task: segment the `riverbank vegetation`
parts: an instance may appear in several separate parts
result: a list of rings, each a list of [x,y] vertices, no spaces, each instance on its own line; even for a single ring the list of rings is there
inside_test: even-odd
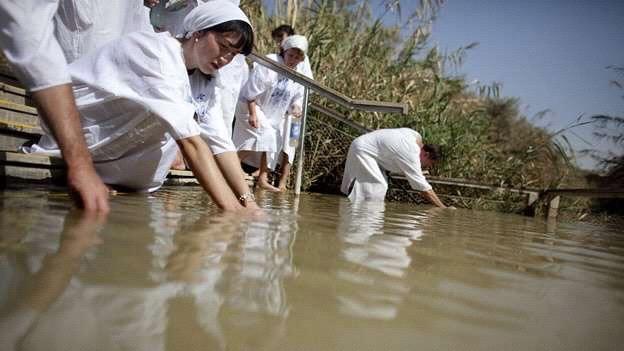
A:
[[[312,101],[330,107],[369,129],[407,127],[420,131],[427,142],[443,144],[446,156],[445,161],[431,171],[432,175],[473,180],[503,187],[544,189],[558,187],[586,187],[585,174],[574,165],[571,149],[563,131],[552,132],[535,126],[528,118],[520,113],[518,100],[512,97],[503,97],[497,84],[478,87],[470,86],[463,76],[451,72],[460,71],[462,61],[477,44],[472,42],[452,52],[441,52],[430,40],[430,26],[444,2],[439,0],[421,0],[414,13],[401,15],[401,27],[384,25],[389,16],[396,16],[400,11],[400,1],[386,1],[386,12],[377,17],[372,16],[371,1],[304,1],[280,1],[270,13],[256,1],[243,1],[242,6],[250,13],[259,38],[257,50],[262,53],[275,51],[275,45],[270,41],[269,30],[282,23],[292,24],[298,32],[307,36],[310,42],[309,54],[316,81],[354,98],[407,103],[410,111],[407,116],[387,114],[348,111],[316,95],[311,96]],[[307,131],[304,189],[336,193],[342,174],[343,163],[351,139],[361,133],[313,111]],[[473,194],[458,192],[448,194],[450,199],[461,206],[518,211],[499,195],[491,195],[491,200],[502,205],[485,205],[488,194],[478,194],[478,200],[468,200]],[[584,200],[567,200],[563,205],[574,209],[574,216],[582,216],[590,204]]]
[[[622,187],[624,182],[624,118],[615,116],[594,116],[578,123],[596,124],[596,133],[620,148],[613,155],[600,155],[593,150],[585,150],[601,160],[604,172],[600,176],[581,171],[575,165],[572,151],[564,132],[539,128],[520,112],[517,98],[502,96],[501,85],[473,86],[460,74],[462,61],[478,43],[470,43],[451,52],[442,52],[430,40],[431,25],[442,8],[444,0],[420,0],[414,13],[401,13],[400,0],[385,0],[385,11],[375,17],[372,10],[373,2],[346,0],[275,0],[275,7],[269,10],[258,0],[241,0],[241,6],[252,20],[257,36],[256,52],[264,54],[276,51],[276,46],[270,37],[271,29],[286,22],[309,39],[309,58],[317,81],[352,98],[407,103],[410,113],[404,115],[349,111],[315,94],[311,94],[311,101],[331,109],[369,129],[407,127],[420,131],[426,141],[443,145],[446,159],[430,172],[434,176],[467,179],[501,187],[543,189],[561,187]],[[362,132],[311,109],[306,132],[306,151],[303,190],[337,193],[349,144]],[[441,187],[446,201],[462,207],[520,212],[522,201],[515,195]],[[562,206],[571,218],[586,218],[592,207],[600,211],[619,208],[616,201],[594,202],[583,199],[564,199]],[[399,200],[418,201],[416,196],[406,195],[407,184],[396,182],[389,196]],[[2,71],[8,71],[4,60],[0,60]],[[613,68],[618,75],[624,74],[623,68]],[[399,22],[402,26],[389,26],[389,22]],[[615,80],[613,84],[622,88],[621,80]],[[391,21],[394,16],[400,16],[400,21]],[[541,118],[542,114],[530,118]]]

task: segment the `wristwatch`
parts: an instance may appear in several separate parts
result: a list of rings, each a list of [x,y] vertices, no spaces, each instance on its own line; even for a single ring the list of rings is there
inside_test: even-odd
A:
[[[255,196],[251,191],[247,191],[239,196],[238,199],[241,204],[243,204],[247,201],[250,200],[255,201]]]

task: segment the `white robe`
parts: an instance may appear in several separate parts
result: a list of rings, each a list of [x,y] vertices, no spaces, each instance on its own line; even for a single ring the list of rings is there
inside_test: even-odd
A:
[[[275,72],[261,65],[255,64],[248,80],[241,92],[236,114],[236,120],[233,139],[238,150],[247,150],[261,152],[279,152],[284,141],[279,140],[283,126],[289,110],[294,105],[301,107],[303,95],[303,86],[285,77],[280,76]],[[249,115],[247,101],[256,100],[256,111],[260,128],[253,128],[248,124]],[[275,54],[268,54],[268,58],[283,64],[282,58]]]
[[[58,0],[43,1],[39,0],[1,0],[0,5],[0,45],[6,58],[12,65],[13,70],[19,79],[30,92],[72,82],[70,76],[65,57],[57,40],[54,36],[54,28],[53,17],[57,11],[58,5]]]
[[[137,31],[152,31],[149,21],[149,9],[140,1],[116,0],[60,0],[58,10],[54,17],[55,27],[55,35],[64,52],[66,59],[70,63],[122,35]]]
[[[150,21],[156,31],[162,32],[163,31],[168,31],[175,36],[179,34],[183,33],[183,22],[186,15],[197,6],[199,2],[203,3],[208,0],[188,0],[186,6],[180,8],[166,9],[167,1],[164,0],[160,2],[150,10]]]
[[[154,191],[161,186],[175,157],[177,146],[175,140],[186,138],[200,134],[200,129],[194,118],[195,108],[191,102],[190,86],[180,43],[168,33],[135,32],[110,43],[95,52],[76,61],[70,66],[77,106],[80,112],[83,132],[97,171],[105,183],[122,186],[141,191]],[[40,142],[25,151],[60,156],[60,152],[51,134],[47,133]]]
[[[282,150],[288,157],[289,164],[293,164],[296,151],[296,147],[291,145],[290,132],[293,115],[288,114],[280,126],[280,129],[276,137],[277,141],[282,144],[281,152],[273,152],[268,154],[267,157],[269,168],[274,169],[281,161],[280,155]],[[313,76],[307,54],[302,62],[296,66],[296,71],[312,79],[313,79]],[[255,155],[249,157],[243,161],[246,164],[258,168],[260,163],[260,155]]]
[[[293,117],[291,114],[287,114],[287,115],[280,127],[277,138],[279,146],[278,147],[278,152],[269,154],[268,159],[269,167],[273,169],[282,161],[280,155],[282,151],[288,156],[288,163],[293,164],[296,151],[295,143],[291,142],[290,133]],[[313,75],[307,55],[305,55],[304,61],[300,62],[296,67],[296,71],[312,79],[313,79]],[[295,104],[302,108],[303,100],[303,94],[300,100],[295,102]]]
[[[355,139],[352,143],[348,153],[341,187],[341,191],[349,196],[352,201],[364,200],[383,201],[388,187],[387,180],[383,170],[403,174],[407,179],[412,188],[419,191],[427,191],[433,189],[423,175],[420,162],[420,148],[418,143],[422,143],[422,138],[418,132],[408,128],[382,129],[365,134]]]
[[[232,140],[232,128],[235,108],[242,83],[246,80],[248,68],[243,55],[236,55],[233,61],[219,70],[213,79],[209,79],[204,75],[197,71],[190,76],[190,81],[193,98],[202,137],[209,146],[214,155],[226,152],[236,152],[236,147]]]

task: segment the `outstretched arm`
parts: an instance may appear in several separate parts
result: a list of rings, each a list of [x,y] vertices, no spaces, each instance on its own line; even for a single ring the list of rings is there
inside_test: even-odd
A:
[[[443,202],[439,199],[437,195],[434,191],[433,189],[430,190],[421,192],[420,194],[428,201],[438,207],[445,208],[448,206],[445,206]]]
[[[193,173],[204,189],[218,206],[225,210],[238,210],[243,208],[225,180],[223,175],[216,163],[213,155],[207,144],[203,141],[199,135],[178,140],[177,142]]]
[[[52,132],[67,165],[67,177],[68,185],[76,200],[85,210],[107,212],[109,211],[108,196],[108,189],[96,172],[82,132],[78,113],[70,84],[63,84],[33,92],[32,95],[38,107],[41,117]]]
[[[241,195],[252,194],[245,179],[245,176],[241,168],[240,161],[236,152],[224,152],[215,156],[216,161],[227,182],[237,197],[238,199]],[[249,209],[257,209],[258,207],[255,201],[249,196],[244,199],[244,206]]]

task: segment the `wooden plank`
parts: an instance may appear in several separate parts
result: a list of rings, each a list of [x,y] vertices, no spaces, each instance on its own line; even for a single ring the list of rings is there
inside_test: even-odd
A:
[[[2,130],[8,133],[13,132],[26,133],[36,135],[42,135],[43,131],[39,125],[34,124],[30,124],[20,123],[15,121],[7,120],[0,118],[0,134]]]
[[[188,170],[170,170],[168,174],[167,180],[164,185],[200,185],[200,184],[193,175],[192,171]],[[248,186],[253,187],[255,183],[255,179],[253,176],[245,175],[245,181],[247,182]]]
[[[59,168],[64,167],[64,163],[62,159],[43,155],[33,154],[27,154],[16,152],[0,152],[0,164],[18,164],[26,166],[31,166],[34,168],[41,168],[42,166],[46,166],[55,168]]]
[[[188,170],[170,170],[169,172],[169,176],[172,177],[194,177],[192,171]]]
[[[66,172],[62,169],[35,168],[26,166],[20,166],[0,164],[0,178],[3,178],[5,183],[16,180],[21,181],[51,181],[64,178]]]
[[[426,178],[429,183],[462,187],[474,189],[486,190],[500,192],[509,192],[529,195],[539,193],[539,190],[535,189],[525,188],[524,189],[520,188],[505,187],[495,186],[484,184],[479,183],[463,179],[451,178],[447,178],[428,176]],[[391,174],[391,177],[397,179],[407,180],[403,175]]]
[[[37,126],[39,125],[39,120],[38,115],[34,115],[29,113],[0,108],[0,119],[6,123],[14,123],[26,125]]]
[[[548,189],[543,193],[550,195],[560,195],[568,197],[580,197],[603,198],[624,198],[624,189],[603,189],[599,188],[591,189],[571,188],[569,189]]]
[[[27,143],[30,143],[38,141],[33,136],[29,135],[23,135],[25,136],[17,135],[4,135],[0,129],[0,151],[11,152],[17,152],[21,146]]]
[[[29,94],[23,89],[7,83],[0,82],[0,100],[4,100],[15,103],[29,106],[33,106],[32,100]]]
[[[29,106],[23,105],[25,104],[17,103],[13,102],[2,99],[0,99],[0,108],[4,109],[18,112],[22,112],[36,116],[38,115],[37,110],[35,107]]]

